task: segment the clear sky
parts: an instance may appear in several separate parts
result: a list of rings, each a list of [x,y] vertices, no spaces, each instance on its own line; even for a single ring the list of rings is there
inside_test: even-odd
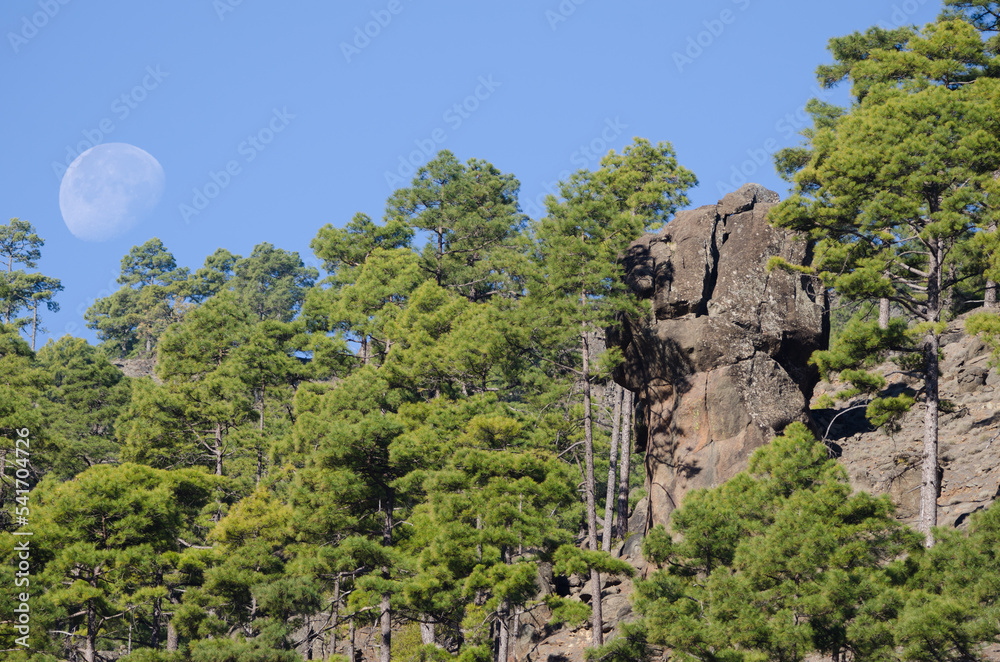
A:
[[[381,219],[385,198],[438,149],[450,149],[461,161],[479,157],[520,178],[523,211],[537,219],[545,192],[576,168],[595,168],[607,149],[620,149],[636,136],[673,143],[680,163],[695,172],[701,184],[691,192],[692,205],[711,204],[747,179],[786,193],[787,186],[775,175],[768,152],[799,142],[796,132],[806,125],[803,105],[814,95],[844,104],[847,94],[819,91],[812,72],[828,60],[827,39],[876,25],[923,24],[934,19],[941,5],[933,0],[848,0],[832,3],[750,0],[710,0],[696,3],[628,0],[506,0],[500,3],[447,0],[368,0],[364,1],[278,0],[5,0],[0,7],[0,92],[4,98],[0,163],[0,216],[31,221],[46,242],[38,270],[62,280],[61,312],[44,316],[51,336],[97,337],[84,326],[83,310],[114,289],[122,256],[133,246],[159,236],[181,264],[195,269],[219,246],[245,256],[261,241],[299,252],[307,263],[319,266],[308,245],[322,224],[344,225],[358,210]],[[64,224],[59,201],[61,175],[80,152],[98,143],[128,143],[148,152],[162,165],[164,182],[161,202],[133,229],[105,241],[81,241]]]

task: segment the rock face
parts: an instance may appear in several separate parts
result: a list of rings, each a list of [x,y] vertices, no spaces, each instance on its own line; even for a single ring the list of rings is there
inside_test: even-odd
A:
[[[939,457],[942,474],[941,492],[938,501],[938,518],[940,526],[965,526],[970,514],[989,506],[1000,494],[1000,376],[996,367],[990,365],[990,350],[983,342],[962,332],[965,316],[952,320],[946,334],[942,337],[941,398],[949,403],[939,415]],[[901,421],[899,430],[891,434],[871,428],[865,417],[863,402],[838,402],[838,409],[820,409],[812,411],[819,433],[826,436],[827,444],[847,470],[854,488],[877,494],[887,493],[897,505],[896,515],[901,521],[915,526],[919,510],[924,407],[917,393],[921,383],[900,374],[898,366],[888,362],[877,369],[888,378],[890,392],[907,391],[918,396],[918,403]],[[817,397],[843,388],[843,384],[821,383],[816,390]]]
[[[807,262],[809,246],[789,232],[770,227],[765,216],[778,199],[777,194],[753,183],[728,195],[717,204],[680,212],[657,234],[645,235],[630,246],[625,259],[629,287],[652,304],[649,319],[629,320],[610,334],[609,343],[620,344],[626,361],[614,379],[638,395],[645,436],[648,507],[646,527],[665,522],[688,490],[718,485],[746,467],[749,455],[793,420],[808,421],[807,402],[818,377],[806,363],[813,350],[826,346],[827,324],[822,291],[814,290],[810,278],[778,270],[767,272],[766,265],[775,256],[797,266]]]

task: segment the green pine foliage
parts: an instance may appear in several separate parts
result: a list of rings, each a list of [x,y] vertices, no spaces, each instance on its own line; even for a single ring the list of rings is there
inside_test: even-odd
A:
[[[697,182],[667,144],[638,139],[561,183],[541,219],[527,219],[518,205],[519,180],[486,161],[440,152],[389,198],[380,221],[359,212],[342,227],[323,225],[310,245],[326,271],[322,278],[295,253],[260,242],[246,258],[219,247],[195,270],[181,266],[158,238],[135,247],[122,259],[119,291],[95,301],[85,316],[102,345],[67,337],[33,350],[42,308],[56,310],[60,282],[34,272],[44,244],[30,224],[15,219],[0,229],[0,415],[0,580],[13,584],[18,561],[15,508],[29,508],[32,527],[32,631],[29,650],[3,654],[14,660],[129,659],[152,662],[289,661],[310,655],[336,660],[373,645],[380,659],[506,662],[536,616],[550,628],[591,624],[589,660],[803,660],[817,654],[836,660],[971,660],[998,635],[998,521],[992,509],[972,517],[967,531],[935,531],[937,546],[925,550],[920,535],[896,523],[889,500],[851,491],[844,471],[798,423],[753,456],[748,470],[715,489],[691,492],[665,528],[650,530],[643,549],[657,569],[636,582],[637,623],[621,623],[603,646],[601,602],[554,594],[539,582],[542,575],[589,577],[588,596],[609,576],[632,576],[633,568],[596,546],[598,494],[604,499],[612,415],[594,397],[622,358],[603,337],[624,316],[649,315],[625,287],[620,257],[631,241],[669,221]],[[868,418],[887,427],[934,389],[890,395],[871,367],[888,358],[910,376],[928,376],[943,322],[998,276],[995,171],[1000,168],[995,3],[946,1],[946,17],[925,29],[870,30],[831,41],[834,64],[819,68],[823,84],[851,83],[856,103],[848,110],[813,100],[805,143],[777,154],[778,167],[797,193],[774,211],[774,222],[808,233],[816,246],[804,276],[818,276],[847,307],[834,343],[811,359],[823,374],[849,383],[841,398],[869,398]],[[0,649],[16,649],[14,603],[0,604]],[[154,376],[126,378],[112,362],[128,358],[156,364]],[[996,316],[971,316],[968,329],[996,347]],[[880,327],[868,302],[890,299],[895,318]],[[19,459],[13,440],[29,429],[33,460]],[[22,468],[32,496],[17,493],[15,477]]]

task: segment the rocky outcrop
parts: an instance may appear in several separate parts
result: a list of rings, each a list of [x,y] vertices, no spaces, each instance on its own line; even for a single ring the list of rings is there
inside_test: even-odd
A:
[[[155,368],[156,362],[154,358],[145,358],[123,359],[111,359],[111,364],[116,367],[127,377],[137,378],[150,377],[155,377]]]
[[[625,258],[628,285],[652,305],[647,318],[627,320],[608,340],[621,346],[625,361],[614,379],[639,395],[645,437],[648,507],[646,526],[665,522],[688,490],[719,485],[746,467],[749,455],[793,420],[808,420],[807,401],[819,377],[806,363],[812,351],[825,346],[827,333],[824,300],[808,277],[765,267],[773,256],[798,266],[808,262],[808,244],[790,232],[771,227],[765,217],[778,195],[753,183],[725,196],[718,204],[680,212],[659,233],[646,235],[631,245]]]
[[[1000,495],[1000,373],[990,363],[990,350],[980,339],[963,334],[964,316],[949,323],[949,330],[942,338],[942,351],[940,391],[944,405],[939,424],[939,456],[942,480],[938,506],[938,519],[941,526],[963,526],[971,513],[986,507]],[[839,402],[837,408],[813,410],[818,431],[847,470],[854,489],[879,494],[889,494],[896,505],[897,519],[915,526],[919,508],[924,409],[920,394],[921,382],[902,374],[897,365],[889,362],[877,369],[887,377],[889,393],[906,391],[917,397],[917,404],[900,422],[899,429],[891,433],[872,429],[865,418],[865,401]],[[816,388],[816,398],[843,388],[844,384],[824,382]]]

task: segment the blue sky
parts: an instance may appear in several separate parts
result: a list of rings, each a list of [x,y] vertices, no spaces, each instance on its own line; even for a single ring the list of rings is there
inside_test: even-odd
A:
[[[438,149],[450,149],[460,159],[483,158],[520,178],[522,208],[533,217],[540,215],[540,199],[561,179],[580,167],[594,168],[607,149],[620,149],[636,136],[673,143],[680,163],[695,172],[701,184],[690,193],[693,205],[710,204],[745,180],[760,182],[785,194],[787,186],[775,176],[768,152],[799,142],[796,132],[805,126],[804,103],[816,95],[844,104],[847,94],[819,91],[812,72],[828,60],[827,39],[874,25],[922,24],[934,19],[941,6],[932,0],[850,0],[834,3],[713,0],[697,3],[588,0],[508,0],[501,2],[374,0],[351,2],[232,0],[137,1],[133,0],[5,0],[0,9],[0,86],[4,100],[0,162],[0,216],[31,221],[46,242],[38,270],[62,280],[61,312],[44,316],[51,337],[74,334],[97,342],[81,316],[93,300],[114,291],[121,258],[133,246],[159,236],[181,264],[195,269],[219,246],[246,256],[261,241],[299,252],[307,263],[319,266],[308,245],[323,224],[344,225],[358,210],[380,219],[387,196]],[[59,211],[60,172],[83,148],[112,141],[135,145],[158,159],[166,176],[161,203],[137,227],[103,243],[82,241],[69,232]]]

